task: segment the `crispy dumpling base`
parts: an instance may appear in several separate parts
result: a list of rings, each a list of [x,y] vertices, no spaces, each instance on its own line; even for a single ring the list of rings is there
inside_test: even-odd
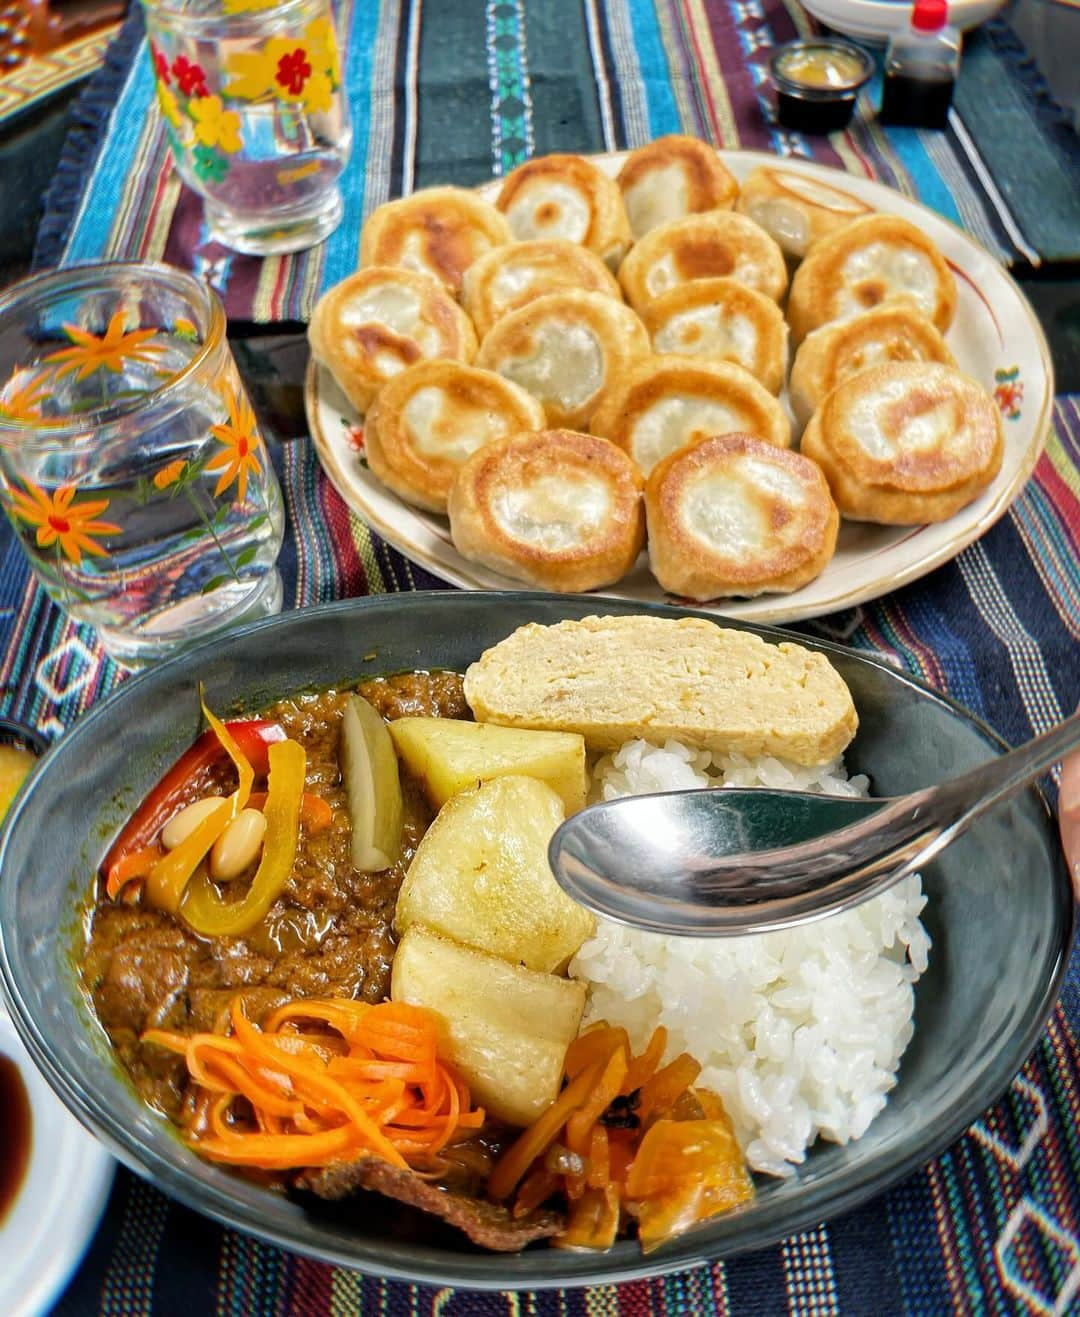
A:
[[[445,514],[449,490],[460,466],[479,446],[521,431],[544,428],[545,420],[542,405],[528,393],[500,375],[452,360],[420,361],[392,379],[380,390],[365,419],[365,451],[372,473],[408,503]]]
[[[807,457],[748,435],[732,434],[697,440],[670,454],[654,468],[644,488],[652,572],[664,590],[699,601],[725,596],[752,596],[767,592],[791,592],[818,576],[834,554],[840,518],[822,471]]]
[[[884,362],[913,361],[933,361],[955,367],[956,362],[941,333],[913,304],[905,299],[897,299],[845,320],[831,322],[810,333],[797,349],[789,380],[789,397],[797,422],[803,426],[827,394],[843,380]]]
[[[630,571],[644,543],[644,514],[641,497],[642,480],[630,458],[609,442],[594,436],[558,429],[512,436],[481,447],[462,465],[451,489],[448,507],[453,542],[463,556],[519,580],[546,589],[577,592],[612,584]]]
[[[533,394],[543,405],[551,427],[586,427],[606,388],[619,379],[629,362],[649,352],[648,335],[633,310],[603,293],[566,291],[544,295],[499,320],[483,340],[476,364],[506,376]]]
[[[617,177],[634,239],[639,240],[647,233],[660,225],[687,215],[715,209],[731,209],[739,192],[738,181],[723,164],[713,147],[697,138],[670,133],[630,152]]]
[[[855,220],[814,244],[793,278],[788,303],[788,319],[794,341],[798,343],[813,330],[830,321],[846,318],[898,297],[909,297],[943,334],[949,328],[955,313],[957,294],[955,278],[935,244],[914,224],[896,215],[873,214]]]
[[[653,229],[631,249],[619,269],[619,280],[628,302],[640,312],[657,297],[692,280],[728,277],[746,285],[779,302],[787,289],[788,273],[783,253],[772,237],[745,215],[727,211],[712,211],[680,219]]]
[[[629,223],[618,184],[594,164],[580,156],[569,154],[550,154],[532,159],[517,167],[506,177],[496,203],[498,209],[505,214],[514,238],[520,240],[561,238],[580,243],[600,257],[612,269],[617,268],[632,240]]]
[[[741,184],[736,209],[756,222],[776,240],[785,254],[797,260],[802,258],[813,243],[856,219],[873,212],[873,208],[847,192],[793,171],[759,165]]]
[[[670,353],[728,361],[744,367],[773,394],[779,394],[786,374],[788,327],[777,304],[763,294],[727,277],[684,283],[650,302],[641,314],[656,354]]]
[[[371,266],[358,271],[324,293],[317,302],[309,324],[308,337],[314,358],[329,371],[357,411],[364,413],[386,381],[421,359],[448,358],[469,362],[476,353],[477,343],[472,322],[440,283],[429,275],[394,267]]]
[[[879,365],[843,381],[825,399],[812,418],[802,438],[802,451],[822,466],[842,515],[856,520],[903,525],[945,521],[969,503],[990,484],[1000,470],[1004,448],[1001,415],[993,399],[980,385],[955,369],[938,363],[904,362]]]
[[[514,242],[480,257],[466,272],[463,289],[463,303],[481,339],[501,317],[548,293],[575,290],[603,293],[622,301],[622,295],[617,281],[603,261],[585,246],[563,239]]]
[[[733,363],[673,355],[644,357],[632,363],[606,394],[590,423],[591,432],[609,439],[630,455],[645,476],[669,453],[697,439],[730,432],[744,432],[784,448],[791,442],[791,424],[782,404],[744,368]]]

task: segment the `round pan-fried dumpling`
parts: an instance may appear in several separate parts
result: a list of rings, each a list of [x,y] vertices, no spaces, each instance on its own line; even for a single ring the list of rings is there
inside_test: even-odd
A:
[[[842,515],[856,520],[902,525],[944,521],[972,501],[994,479],[1001,467],[1004,446],[1000,413],[991,396],[973,380],[944,364],[921,362],[883,363],[843,381],[827,396],[811,420],[802,438],[802,451],[822,467]]]
[[[449,490],[461,464],[482,445],[521,431],[544,428],[544,407],[528,393],[502,376],[454,361],[420,361],[389,381],[380,391],[365,418],[365,451],[372,473],[407,502],[432,511],[445,513]]]
[[[872,213],[872,207],[848,193],[816,179],[790,170],[761,166],[750,173],[741,186],[736,209],[756,222],[774,238],[787,255],[801,260],[812,243],[863,216]]]
[[[493,206],[467,190],[449,186],[431,187],[379,206],[368,217],[361,230],[360,253],[361,265],[399,266],[433,275],[455,295],[459,294],[466,269],[484,254],[513,240],[506,218]]]
[[[796,344],[809,332],[830,321],[846,318],[898,297],[909,297],[943,334],[952,322],[957,298],[955,278],[937,247],[918,227],[899,216],[874,214],[855,220],[815,243],[793,277],[788,304],[788,319]]]
[[[807,457],[748,435],[732,434],[702,439],[670,454],[654,468],[647,482],[645,494],[650,560],[653,573],[664,590],[695,600],[793,591],[818,576],[834,554],[840,517],[821,470]]]
[[[631,460],[607,440],[566,430],[549,430],[500,439],[478,450],[463,464],[451,489],[448,508],[453,541],[461,555],[529,584],[548,589],[577,592],[609,585],[630,571],[644,543],[644,515],[641,498],[642,480]]]
[[[583,157],[567,154],[550,154],[529,161],[515,168],[505,179],[496,204],[506,216],[514,238],[521,240],[562,238],[581,244],[603,259],[612,269],[617,268],[632,239],[621,192],[616,182]]]
[[[825,396],[844,379],[883,362],[910,361],[932,361],[954,366],[956,362],[940,332],[912,303],[898,299],[846,320],[832,322],[810,333],[797,349],[789,380],[789,397],[797,421],[804,426]]]
[[[715,209],[730,209],[739,193],[739,184],[710,145],[690,136],[671,134],[659,138],[631,152],[626,159],[617,178],[635,241],[660,225],[687,215]]]
[[[787,326],[777,303],[761,293],[728,277],[686,283],[654,299],[641,314],[656,354],[672,353],[729,361],[744,367],[774,395],[782,388],[787,361]]]
[[[695,439],[733,432],[744,432],[781,447],[790,445],[791,424],[781,403],[745,369],[732,363],[668,355],[645,357],[633,363],[605,395],[589,426],[592,433],[606,437],[629,454],[646,477],[661,459]]]
[[[314,359],[330,371],[339,387],[357,410],[364,413],[378,391],[386,381],[421,359],[447,358],[469,362],[475,354],[477,345],[473,324],[447,291],[432,276],[395,267],[373,266],[358,271],[324,293],[315,306],[308,329],[308,337]]]
[[[548,293],[569,290],[581,290],[602,293],[621,301],[622,295],[615,277],[601,259],[585,247],[564,239],[520,241],[492,251],[479,259],[466,272],[463,291],[463,302],[481,339],[500,317]]]
[[[541,401],[551,426],[586,427],[605,389],[620,378],[628,363],[649,352],[648,337],[639,318],[630,308],[604,294],[580,291],[550,293],[501,318],[483,340],[476,364],[510,378]]]
[[[717,211],[685,217],[654,229],[631,249],[619,269],[619,280],[628,301],[640,312],[656,297],[693,280],[729,277],[779,302],[787,288],[788,276],[784,256],[776,242],[752,220],[735,212]]]

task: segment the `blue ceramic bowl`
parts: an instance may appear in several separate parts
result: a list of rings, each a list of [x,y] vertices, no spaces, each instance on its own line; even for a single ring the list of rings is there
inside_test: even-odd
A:
[[[818,1145],[795,1178],[762,1182],[752,1207],[692,1232],[645,1260],[630,1240],[599,1256],[538,1247],[519,1255],[489,1255],[427,1227],[403,1236],[371,1201],[313,1215],[297,1202],[259,1188],[189,1153],[166,1122],[143,1104],[120,1073],[79,985],[76,950],[95,867],[126,814],[200,729],[195,682],[203,680],[212,707],[257,709],[285,692],[333,685],[376,673],[438,667],[459,670],[519,625],[606,612],[680,615],[679,610],[584,597],[449,592],[378,597],[283,614],[187,652],[137,678],[84,717],[51,751],[16,808],[0,852],[0,968],[16,1027],[58,1096],[128,1165],[182,1202],[227,1224],[313,1257],[387,1276],[443,1285],[521,1289],[617,1280],[665,1271],[764,1245],[855,1206],[917,1168],[945,1147],[1006,1088],[1036,1041],[1054,1001],[1073,936],[1073,897],[1050,816],[1034,790],[983,819],[923,875],[929,901],[924,917],[934,942],[929,969],[916,988],[916,1030],[887,1107],[862,1139],[848,1146]],[[878,794],[902,793],[947,778],[1000,752],[999,739],[962,709],[888,666],[835,646],[795,637],[830,656],[853,690],[861,727],[846,759],[853,769],[869,773]],[[784,633],[749,627],[774,640]]]

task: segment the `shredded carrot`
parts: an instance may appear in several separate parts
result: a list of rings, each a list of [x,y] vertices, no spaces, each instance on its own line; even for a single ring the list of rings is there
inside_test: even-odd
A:
[[[682,1053],[671,1062],[653,1075],[641,1089],[640,1101],[637,1114],[642,1122],[646,1123],[654,1116],[662,1116],[668,1114],[681,1094],[693,1084],[701,1070],[701,1065],[687,1053]]]
[[[589,1141],[593,1127],[619,1093],[628,1068],[627,1051],[621,1048],[612,1054],[585,1102],[570,1118],[567,1124],[567,1145],[573,1151],[587,1156],[589,1150]]]
[[[614,1052],[621,1048],[629,1055],[630,1045],[626,1029],[599,1024],[591,1027],[575,1039],[568,1047],[564,1062],[564,1069],[567,1076],[572,1079],[584,1069],[598,1061],[606,1062]]]
[[[539,1207],[562,1187],[562,1178],[542,1165],[532,1171],[522,1182],[510,1214],[517,1220],[528,1215]]]
[[[550,1147],[567,1121],[588,1098],[601,1072],[602,1063],[598,1062],[581,1073],[567,1085],[556,1099],[507,1151],[496,1164],[488,1181],[488,1194],[495,1199],[504,1199],[509,1196],[533,1161]]]
[[[586,1030],[568,1047],[564,1060],[565,1085],[558,1097],[503,1155],[488,1178],[488,1196],[504,1200],[517,1188],[511,1215],[522,1217],[558,1192],[567,1199],[567,1224],[553,1242],[560,1249],[609,1249],[625,1213],[638,1219],[639,1235],[646,1250],[721,1211],[730,1210],[752,1194],[752,1183],[720,1099],[715,1094],[691,1088],[702,1067],[686,1052],[660,1067],[669,1040],[665,1029],[657,1026],[642,1054],[634,1057],[626,1030],[600,1023]],[[678,1153],[669,1166],[656,1152],[669,1147]],[[695,1137],[701,1142],[700,1156],[695,1154]]]
[[[472,1106],[468,1087],[438,1055],[436,1018],[424,1010],[388,1002],[375,1005],[345,1000],[290,1001],[270,1014],[261,1029],[246,1017],[239,995],[229,1010],[230,1034],[208,1033],[185,1035],[155,1028],[142,1034],[142,1041],[183,1055],[197,1091],[187,1137],[193,1148],[212,1160],[269,1171],[315,1167],[364,1154],[374,1154],[395,1165],[426,1168],[459,1132],[481,1128],[485,1112]]]
[[[656,1072],[667,1046],[668,1034],[665,1026],[659,1025],[654,1031],[644,1052],[639,1057],[631,1059],[621,1091],[625,1096],[643,1086]]]
[[[628,1172],[636,1154],[636,1141],[614,1139],[610,1133],[608,1139],[608,1172],[611,1182],[622,1188],[625,1184]]]
[[[590,1132],[590,1141],[586,1182],[590,1189],[604,1189],[610,1181],[610,1151],[607,1130],[603,1125],[595,1125]]]

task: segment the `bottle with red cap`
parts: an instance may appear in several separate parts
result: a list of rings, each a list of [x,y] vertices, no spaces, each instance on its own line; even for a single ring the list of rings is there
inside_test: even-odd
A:
[[[896,33],[891,39],[886,53],[881,118],[888,123],[930,128],[942,128],[946,126],[960,60],[961,36],[959,30],[948,22],[947,0],[915,0],[908,27]]]

